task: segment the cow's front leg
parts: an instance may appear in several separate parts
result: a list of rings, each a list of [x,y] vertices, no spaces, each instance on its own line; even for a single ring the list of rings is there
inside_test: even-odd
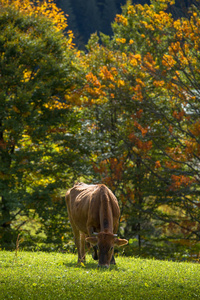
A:
[[[98,248],[97,245],[95,246],[93,246],[94,254],[93,252],[92,256],[94,260],[98,260],[99,259],[98,256],[98,250],[97,252]],[[89,236],[92,236],[94,232],[94,228],[92,226],[88,226],[88,232]]]
[[[114,255],[113,253],[110,264],[114,264],[115,265],[116,264],[114,256]]]
[[[98,255],[97,249],[98,250],[97,244],[96,246],[93,246],[94,252],[92,256],[94,260],[98,260],[98,258],[99,260]]]

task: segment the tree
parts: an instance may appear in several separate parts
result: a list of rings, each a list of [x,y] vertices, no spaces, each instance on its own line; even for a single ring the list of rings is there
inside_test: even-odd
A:
[[[117,34],[125,38],[130,30],[129,26],[137,28],[135,37],[131,46],[130,36],[121,46],[122,52],[125,47],[133,51],[140,52],[143,61],[142,66],[143,73],[149,76],[148,83],[145,89],[145,97],[148,110],[155,116],[160,115],[160,123],[159,127],[169,135],[170,143],[164,147],[152,134],[152,140],[155,146],[161,153],[164,161],[159,160],[160,164],[160,174],[165,174],[165,190],[167,191],[165,200],[173,210],[173,215],[161,215],[159,209],[156,210],[157,217],[175,227],[179,227],[178,236],[186,239],[199,241],[199,236],[198,232],[199,224],[198,220],[199,216],[199,212],[197,203],[199,202],[199,189],[198,191],[199,179],[198,173],[199,165],[199,151],[191,150],[189,158],[187,144],[192,139],[196,149],[199,149],[199,138],[193,136],[193,126],[198,129],[198,118],[199,104],[198,87],[199,73],[194,65],[198,65],[198,28],[199,12],[196,7],[189,11],[188,19],[184,18],[174,21],[171,16],[163,11],[167,8],[168,1],[157,3],[152,0],[152,5],[143,7],[139,6],[130,6],[123,17],[118,19],[120,26],[115,28]],[[179,210],[179,217],[175,216]],[[155,101],[160,98],[159,102]],[[171,200],[173,196],[173,200],[171,204]]]
[[[76,83],[75,67],[76,55],[72,48],[72,35],[70,31],[65,39],[63,32],[67,25],[63,14],[52,2],[35,5],[27,0],[23,2],[19,1],[1,1],[0,16],[0,29],[1,33],[0,44],[0,148],[0,222],[1,228],[0,232],[1,240],[5,247],[12,244],[21,226],[26,220],[30,214],[37,214],[44,224],[49,218],[52,205],[52,200],[56,198],[56,192],[59,188],[63,188],[72,178],[73,174],[72,170],[73,160],[77,160],[78,148],[74,133],[79,127],[77,120],[78,112],[74,111],[73,104],[68,102],[66,96],[68,92]],[[21,223],[14,225],[19,216],[21,216]]]
[[[132,238],[138,237],[139,250],[152,249],[156,254],[156,248],[160,241],[165,240],[173,246],[173,240],[178,239],[180,244],[196,245],[199,240],[199,132],[199,98],[198,94],[199,76],[199,49],[198,36],[199,12],[197,8],[191,9],[189,18],[173,19],[171,14],[166,12],[170,1],[151,1],[151,5],[128,5],[124,7],[121,15],[117,15],[113,27],[114,34],[112,39],[106,36],[101,35],[103,46],[99,45],[97,36],[93,35],[88,45],[89,52],[85,63],[88,67],[88,73],[86,77],[84,103],[89,107],[87,119],[87,132],[93,153],[92,157],[94,169],[100,176],[101,180],[110,186],[120,200],[125,221],[125,232]]]

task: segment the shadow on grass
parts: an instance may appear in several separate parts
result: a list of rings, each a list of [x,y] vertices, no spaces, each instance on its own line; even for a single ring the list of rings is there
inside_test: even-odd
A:
[[[94,262],[95,263],[88,262],[90,263],[83,263],[71,262],[67,262],[63,264],[65,265],[65,266],[69,268],[78,268],[82,269],[83,268],[92,269],[96,269],[98,268],[98,264]]]
[[[62,264],[68,268],[76,268],[88,270],[92,270],[109,271],[113,270],[117,271],[120,271],[117,265],[110,265],[109,268],[103,267],[98,267],[98,263],[96,262],[87,262],[83,263],[71,262],[67,262]]]

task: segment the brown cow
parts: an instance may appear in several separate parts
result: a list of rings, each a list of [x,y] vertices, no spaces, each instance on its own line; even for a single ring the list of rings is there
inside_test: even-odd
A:
[[[70,221],[73,231],[75,239],[75,243],[78,251],[78,262],[85,261],[85,241],[98,246],[99,258],[96,251],[93,259],[99,259],[99,266],[104,266],[108,267],[111,263],[116,263],[113,256],[114,245],[122,246],[128,243],[128,241],[124,239],[117,239],[116,234],[118,229],[120,212],[117,200],[113,193],[103,184],[89,185],[83,183],[79,183],[72,188],[68,190],[65,197]]]

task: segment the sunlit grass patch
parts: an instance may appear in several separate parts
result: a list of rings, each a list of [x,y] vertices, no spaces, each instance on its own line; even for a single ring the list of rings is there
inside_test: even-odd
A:
[[[167,299],[200,299],[200,289],[199,285],[200,271],[200,267],[198,264],[186,263],[178,263],[165,261],[147,260],[123,257],[116,257],[117,265],[106,269],[97,268],[97,264],[89,255],[85,264],[77,264],[77,256],[72,254],[48,253],[19,252],[17,258],[14,252],[0,251],[0,299],[6,300],[11,299],[95,299],[160,299],[158,300]]]

